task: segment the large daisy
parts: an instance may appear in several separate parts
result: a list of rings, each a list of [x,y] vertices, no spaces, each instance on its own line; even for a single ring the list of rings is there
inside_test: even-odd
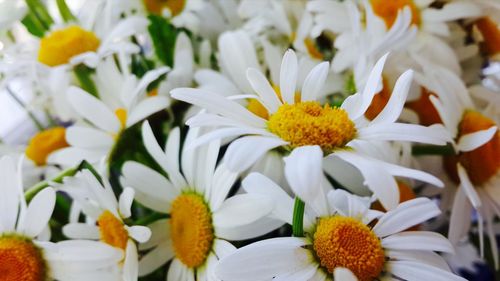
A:
[[[134,196],[134,190],[130,188],[125,188],[117,201],[109,183],[104,180],[102,185],[89,170],[84,170],[71,178],[66,178],[63,184],[60,188],[69,194],[76,201],[74,201],[83,212],[87,219],[86,223],[79,223],[77,219],[64,226],[63,233],[68,237],[72,239],[87,239],[98,240],[116,248],[123,252],[124,259],[116,264],[123,265],[123,280],[137,280],[138,274],[138,256],[136,242],[142,243],[148,241],[152,233],[147,227],[134,225],[130,226],[123,221],[131,216],[131,207]]]
[[[258,116],[237,103],[218,94],[206,90],[182,88],[171,91],[174,98],[205,108],[207,112],[195,116],[188,120],[187,124],[193,127],[206,126],[219,126],[215,130],[204,135],[194,142],[193,146],[215,139],[240,137],[229,145],[224,162],[231,171],[244,171],[270,150],[291,151],[309,145],[318,145],[328,157],[339,157],[353,165],[361,171],[369,187],[389,210],[394,208],[398,200],[397,186],[390,174],[404,175],[398,166],[381,167],[376,160],[368,159],[356,151],[352,144],[369,145],[369,141],[385,140],[411,141],[435,144],[445,144],[448,137],[441,126],[424,127],[419,125],[395,123],[401,111],[412,79],[412,71],[407,71],[400,77],[388,103],[378,116],[371,121],[367,121],[364,114],[371,102],[380,82],[381,72],[387,56],[382,57],[375,66],[368,79],[363,91],[349,97],[343,103],[341,107],[322,106],[316,99],[325,81],[329,69],[328,62],[324,62],[314,67],[306,78],[299,94],[296,89],[298,66],[294,51],[290,50],[284,55],[281,66],[279,91],[275,91],[262,73],[255,69],[250,68],[247,72],[247,77],[257,95],[255,97],[265,108],[269,115],[267,119]],[[440,186],[439,181],[425,177],[424,180]]]
[[[84,159],[95,164],[104,157],[108,157],[123,131],[152,114],[166,108],[169,103],[167,97],[161,96],[148,97],[145,92],[147,86],[169,70],[166,68],[161,68],[147,72],[139,82],[135,75],[124,75],[119,93],[103,91],[101,100],[79,88],[73,86],[68,90],[67,97],[68,101],[85,122],[79,122],[66,129],[66,140],[70,146],[59,150],[51,154],[47,161],[65,166],[72,166]],[[107,88],[103,88],[112,91],[116,91]],[[113,76],[112,79],[119,79]]]
[[[441,212],[432,201],[426,198],[414,199],[400,204],[393,210],[383,213],[369,209],[369,201],[341,190],[329,191],[329,187],[322,183],[322,152],[316,145],[302,150],[295,150],[286,160],[285,172],[290,185],[298,197],[305,201],[304,226],[304,237],[287,237],[264,240],[242,248],[222,259],[216,268],[216,275],[223,280],[331,280],[332,276],[334,280],[382,280],[386,279],[409,280],[465,280],[452,274],[443,259],[436,252],[452,252],[453,248],[449,241],[438,233],[423,231],[404,231],[409,228],[436,216]],[[293,199],[289,197],[276,184],[259,174],[252,174],[244,180],[244,188],[250,193],[265,194],[275,200],[276,205],[272,215],[290,224],[293,212]],[[307,162],[300,166],[293,163],[302,158],[300,154],[307,154]]]
[[[56,243],[48,242],[48,223],[53,213],[56,197],[54,189],[49,187],[42,190],[27,204],[24,197],[19,171],[11,158],[7,156],[0,158],[0,171],[2,175],[3,182],[0,186],[0,207],[2,211],[0,217],[0,274],[2,280],[87,280],[94,278],[106,280],[113,276],[113,266],[122,258],[122,254],[111,247],[97,242],[76,240],[70,241],[64,241]]]
[[[213,268],[218,260],[234,250],[233,246],[225,240],[242,240],[259,236],[280,225],[276,220],[263,219],[272,209],[271,199],[255,194],[236,195],[226,200],[227,195],[235,182],[238,174],[230,171],[222,164],[216,165],[220,144],[217,140],[193,150],[182,150],[179,166],[180,131],[177,127],[170,131],[164,151],[158,144],[148,123],[144,122],[142,129],[143,140],[147,150],[168,176],[168,178],[148,167],[136,162],[126,162],[123,167],[122,185],[133,187],[136,191],[136,200],[147,207],[161,213],[169,214],[169,218],[157,220],[149,226],[153,233],[150,241],[139,246],[141,250],[150,250],[140,261],[140,275],[147,275],[172,260],[167,275],[167,280],[213,280]],[[188,146],[198,137],[200,129],[195,128],[188,131],[184,146]]]

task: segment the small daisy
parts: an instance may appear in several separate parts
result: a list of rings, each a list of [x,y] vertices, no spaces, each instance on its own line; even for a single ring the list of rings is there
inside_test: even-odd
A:
[[[111,247],[96,242],[75,240],[55,243],[46,241],[48,230],[48,223],[53,213],[56,197],[54,189],[49,187],[38,192],[28,205],[25,201],[19,172],[10,156],[0,157],[0,171],[3,182],[0,186],[0,210],[2,210],[0,217],[0,269],[2,280],[66,280],[88,280],[92,277],[104,280],[108,277],[113,265],[122,258],[122,254]]]
[[[280,225],[275,221],[261,219],[272,210],[271,200],[258,194],[244,194],[225,199],[239,175],[226,169],[224,165],[216,165],[220,144],[217,140],[193,150],[182,150],[179,166],[180,131],[177,127],[170,131],[164,151],[158,144],[148,123],[144,122],[142,128],[143,141],[148,152],[168,175],[168,179],[154,170],[136,162],[126,162],[122,168],[123,177],[121,181],[124,186],[132,186],[136,191],[136,200],[145,206],[161,213],[169,214],[169,218],[158,220],[149,226],[153,233],[150,241],[139,246],[141,250],[150,250],[140,261],[140,276],[148,275],[172,259],[167,275],[167,280],[213,280],[213,268],[218,260],[234,250],[233,246],[225,240],[241,240],[253,238],[264,234]],[[199,136],[199,129],[190,129],[186,137],[184,148]]]
[[[155,96],[147,97],[145,91],[149,84],[168,71],[165,67],[147,72],[139,82],[134,75],[125,75],[119,88],[105,89],[112,92],[102,91],[101,100],[77,87],[72,87],[68,90],[67,99],[74,109],[83,119],[90,123],[81,122],[71,126],[66,131],[66,140],[70,146],[59,150],[50,155],[47,162],[68,166],[74,166],[84,159],[92,163],[96,163],[104,157],[108,158],[113,151],[113,147],[119,139],[121,132],[154,113],[166,108],[170,104],[165,96]],[[120,89],[120,92],[116,93],[116,89]]]
[[[262,118],[235,102],[215,93],[203,90],[183,88],[173,90],[171,94],[175,98],[204,108],[209,111],[188,119],[187,124],[193,127],[206,126],[219,126],[215,130],[204,135],[194,142],[193,146],[215,139],[241,137],[230,144],[225,156],[225,163],[231,171],[245,171],[269,150],[278,149],[290,151],[309,145],[319,145],[327,157],[338,157],[359,169],[365,178],[368,186],[389,210],[394,208],[398,200],[396,183],[389,174],[401,175],[399,169],[390,165],[382,168],[375,159],[366,159],[363,154],[357,153],[353,144],[370,145],[369,141],[384,140],[413,141],[434,144],[445,144],[448,137],[441,126],[425,127],[411,124],[395,123],[401,112],[412,78],[412,71],[405,72],[398,81],[387,105],[375,119],[369,122],[363,116],[370,104],[379,85],[382,69],[387,56],[382,57],[375,66],[368,79],[364,90],[347,98],[340,108],[320,104],[316,99],[324,83],[329,69],[327,61],[315,66],[306,78],[299,95],[296,90],[298,67],[297,59],[293,50],[288,50],[284,57],[281,65],[279,94],[275,91],[262,73],[255,69],[250,68],[247,72],[247,77],[257,95],[256,97],[270,115],[267,119]],[[424,181],[430,182],[436,185],[442,185],[437,179],[425,177]]]
[[[138,274],[138,256],[136,242],[143,243],[150,239],[151,232],[147,227],[134,225],[134,226],[126,225],[123,220],[131,217],[131,207],[134,196],[134,190],[130,188],[125,188],[117,201],[112,188],[106,180],[103,186],[89,170],[84,170],[71,178],[65,178],[63,185],[59,187],[69,194],[83,211],[87,218],[87,223],[81,223],[74,221],[64,226],[63,233],[68,237],[72,239],[87,239],[98,240],[116,248],[123,252],[124,260],[119,262],[123,262],[123,280],[137,280]]]
[[[445,262],[436,252],[452,252],[453,248],[447,239],[438,233],[423,231],[405,231],[406,229],[439,215],[440,211],[434,203],[426,198],[414,199],[400,204],[393,210],[383,213],[369,209],[369,201],[340,190],[333,191],[326,185],[322,183],[322,152],[316,145],[306,149],[293,151],[286,161],[285,172],[290,185],[296,194],[305,202],[304,225],[304,237],[288,237],[276,238],[260,241],[242,248],[222,259],[216,268],[216,275],[223,280],[327,280],[346,280],[383,280],[387,279],[408,280],[466,280],[452,274]],[[273,182],[259,174],[252,174],[245,179],[243,184],[248,193],[265,194],[275,200],[276,205],[272,215],[290,224],[293,212],[293,199],[289,197]],[[301,153],[307,154],[307,163],[302,163],[301,169],[293,163],[302,158]]]
[[[492,228],[493,221],[500,206],[499,195],[497,188],[500,183],[500,133],[494,118],[490,118],[476,108],[466,87],[457,75],[446,69],[428,63],[428,68],[424,68],[425,78],[420,80],[427,88],[431,89],[437,95],[430,98],[449,134],[453,141],[455,155],[444,157],[443,162],[444,169],[453,183],[459,187],[454,193],[451,210],[449,237],[452,242],[456,243],[467,234],[470,228],[470,214],[473,208],[478,212],[478,221],[481,238],[483,230],[483,218],[486,222],[487,232],[489,236],[496,267],[499,267],[499,259],[495,236]],[[483,246],[481,241],[480,249],[482,253]]]

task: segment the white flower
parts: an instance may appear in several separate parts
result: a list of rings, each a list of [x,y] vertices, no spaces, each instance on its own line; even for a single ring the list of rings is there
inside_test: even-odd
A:
[[[26,3],[21,0],[0,0],[0,31],[10,28],[13,23],[21,19],[26,15],[27,11]]]
[[[453,252],[453,246],[441,234],[424,231],[404,231],[441,213],[433,202],[426,198],[414,199],[400,204],[393,210],[383,213],[369,209],[370,201],[350,194],[342,190],[332,191],[322,179],[322,158],[321,151],[316,145],[300,151],[296,150],[286,160],[285,172],[290,185],[297,196],[305,202],[304,225],[304,237],[282,237],[260,241],[242,248],[222,259],[216,269],[216,275],[223,280],[269,280],[273,278],[280,280],[331,280],[330,276],[334,274],[334,280],[369,280],[391,278],[406,280],[422,279],[429,280],[465,280],[452,274],[443,259],[433,251]],[[252,174],[243,181],[244,189],[251,194],[267,195],[275,200],[276,205],[271,215],[290,224],[293,212],[293,200],[269,179],[258,174]],[[301,153],[308,154],[307,163],[302,163],[302,170],[297,170],[293,160],[303,159]]]
[[[59,188],[70,195],[86,216],[88,222],[84,223],[78,222],[78,216],[73,216],[73,221],[63,227],[63,233],[68,237],[74,239],[86,239],[99,240],[124,252],[123,269],[123,280],[129,281],[138,279],[138,256],[136,242],[143,243],[149,240],[151,232],[147,227],[134,225],[132,226],[125,224],[123,220],[131,217],[131,207],[134,197],[134,190],[128,187],[123,190],[118,201],[116,199],[111,186],[105,179],[102,185],[89,170],[84,170],[71,178],[66,178],[64,182]],[[121,264],[122,260],[116,263]]]
[[[48,187],[38,192],[28,204],[25,200],[19,171],[10,157],[6,156],[0,159],[0,171],[3,181],[0,187],[0,261],[0,270],[4,279],[9,280],[88,280],[92,277],[102,280],[112,280],[107,278],[113,275],[113,265],[122,259],[122,254],[111,247],[97,242],[76,240],[54,243],[46,241],[49,234],[48,222],[51,218],[55,203],[56,195],[53,188]]]
[[[369,141],[382,140],[411,141],[435,144],[445,144],[448,137],[441,126],[422,127],[418,125],[399,123],[395,122],[401,113],[412,78],[412,71],[405,72],[398,81],[387,105],[373,121],[367,121],[363,116],[371,102],[379,83],[386,55],[378,61],[368,79],[364,90],[347,98],[340,108],[323,106],[316,100],[326,79],[329,67],[326,61],[313,68],[305,80],[299,95],[296,88],[298,68],[297,59],[294,52],[290,50],[285,55],[281,65],[279,93],[273,89],[263,74],[257,70],[250,68],[247,72],[247,77],[257,95],[255,97],[265,108],[269,114],[269,119],[263,119],[235,102],[213,92],[197,89],[179,88],[171,92],[174,98],[205,108],[209,112],[196,115],[188,120],[187,124],[193,127],[206,126],[219,126],[215,130],[200,137],[192,145],[198,145],[214,139],[241,137],[230,144],[225,156],[225,163],[231,171],[244,171],[270,150],[278,148],[288,150],[298,149],[306,145],[320,145],[327,158],[338,157],[353,165],[362,172],[368,186],[388,209],[394,208],[398,202],[397,187],[392,175],[403,175],[416,178],[440,186],[439,180],[395,165],[383,165],[384,162],[364,156],[356,152],[353,144],[370,145]]]
[[[168,179],[156,171],[137,162],[126,162],[122,168],[123,177],[121,181],[124,186],[132,186],[136,191],[136,200],[152,210],[171,215],[168,219],[157,220],[149,226],[153,233],[151,240],[139,246],[141,250],[150,250],[140,261],[140,276],[148,274],[173,259],[167,274],[167,280],[214,280],[213,268],[218,260],[235,249],[227,240],[242,240],[259,236],[279,226],[275,220],[261,219],[270,212],[273,206],[270,199],[260,195],[246,194],[226,198],[238,175],[226,169],[224,165],[216,165],[220,144],[217,140],[194,150],[185,149],[199,136],[199,129],[191,129],[187,134],[179,166],[180,131],[177,127],[170,131],[164,151],[158,144],[148,123],[144,122],[142,129],[143,141],[149,153],[167,175]]]

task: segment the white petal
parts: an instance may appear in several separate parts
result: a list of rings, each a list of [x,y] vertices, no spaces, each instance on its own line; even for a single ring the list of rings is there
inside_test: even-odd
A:
[[[301,93],[301,101],[314,101],[319,95],[324,86],[326,79],[328,75],[329,67],[329,62],[322,62],[313,68],[308,75],[304,81]]]
[[[229,171],[226,167],[224,163],[221,163],[217,168],[213,176],[213,180],[211,186],[211,191],[210,196],[209,205],[212,211],[216,211],[220,206],[227,196],[231,188],[234,184],[239,175],[237,173]]]
[[[336,267],[334,271],[334,280],[339,281],[358,281],[358,279],[356,277],[349,269],[341,267]]]
[[[280,90],[283,101],[289,104],[294,104],[295,95],[297,79],[298,71],[298,64],[296,54],[292,49],[288,49],[283,57],[281,66],[280,71]]]
[[[427,264],[436,267],[440,268],[444,270],[449,271],[450,269],[447,263],[442,256],[434,252],[428,251],[413,250],[409,251],[405,250],[384,250],[385,256],[391,258],[389,259],[414,261]]]
[[[64,235],[69,238],[74,239],[81,239],[98,240],[100,236],[99,229],[97,225],[93,225],[85,223],[69,223],[64,226],[62,230]]]
[[[124,259],[123,274],[123,280],[126,281],[133,281],[137,280],[138,276],[138,255],[136,246],[133,241],[129,240],[127,243],[125,261]]]
[[[123,218],[127,218],[131,216],[131,208],[134,198],[135,193],[133,189],[129,187],[126,187],[122,192],[119,199],[119,211],[120,213]]]
[[[174,251],[172,246],[169,241],[164,241],[166,242],[160,244],[154,249],[149,252],[143,256],[139,262],[139,276],[144,276],[154,271],[163,265],[168,261],[174,257]]]
[[[493,138],[497,132],[497,126],[491,127],[491,128],[464,135],[459,140],[457,146],[458,150],[461,151],[466,152],[474,150],[480,147],[485,144]]]
[[[217,211],[213,213],[213,223],[215,228],[230,228],[251,223],[261,218],[270,213],[273,208],[273,201],[264,196],[255,194],[243,194],[241,195],[233,196],[225,201]]]
[[[73,126],[66,129],[66,140],[70,145],[82,148],[103,148],[107,149],[111,147],[115,142],[112,136],[107,132],[97,129],[89,127]]]
[[[0,232],[9,231],[14,231],[17,218],[19,205],[21,188],[18,183],[16,177],[17,173],[15,164],[12,158],[8,156],[3,156],[0,160],[0,178],[4,181],[0,185],[0,224]]]
[[[152,248],[160,244],[165,241],[170,241],[170,224],[169,219],[159,219],[152,223],[147,226],[151,231],[151,235],[147,242],[139,244],[139,250],[147,250]]]
[[[438,233],[427,231],[406,231],[401,233],[395,234],[382,239],[382,247],[393,250],[423,250],[445,252],[452,253],[454,252],[453,247],[449,241],[445,237]]]
[[[129,127],[141,121],[147,117],[163,109],[166,109],[169,104],[169,100],[165,97],[161,96],[157,96],[153,97],[150,97],[143,100],[133,107],[128,116],[126,122],[126,126]]]
[[[412,124],[392,123],[390,124],[382,124],[370,125],[364,128],[360,128],[358,131],[358,138],[366,140],[375,140],[398,141],[408,141],[439,145],[445,145],[448,140],[450,140],[449,135],[445,128],[440,125],[433,125],[428,127]]]
[[[389,261],[388,266],[392,274],[404,280],[412,281],[425,280],[446,281],[450,281],[457,280],[463,281],[467,280],[452,273],[426,264],[410,261]]]
[[[129,235],[136,241],[140,243],[144,243],[148,241],[150,238],[152,233],[150,229],[148,227],[144,226],[140,226],[136,225],[137,226],[132,226],[128,228]]]
[[[335,209],[339,213],[343,216],[356,217],[363,217],[368,210],[369,210],[369,206],[358,197],[349,193],[344,190],[339,189],[337,190],[333,190],[328,193],[328,198],[330,207]]]
[[[54,189],[49,186],[41,191],[33,198],[28,207],[26,213],[23,228],[19,230],[29,237],[34,237],[38,235],[47,225],[52,215],[54,209],[56,196]]]
[[[452,244],[456,245],[462,238],[466,236],[470,228],[471,222],[471,218],[472,206],[470,202],[467,198],[463,188],[461,188],[456,191],[453,201],[451,212],[450,220],[449,224],[448,237]]]
[[[460,163],[457,163],[458,176],[459,176],[460,181],[460,185],[463,189],[468,198],[475,209],[478,209],[482,204],[479,195],[475,189],[474,185],[471,182],[467,174],[467,172]]]
[[[261,72],[250,67],[247,71],[247,78],[255,92],[259,95],[263,102],[263,104],[266,108],[271,113],[275,112],[279,107],[281,103],[276,93],[268,81]]]
[[[433,22],[437,21],[441,22],[455,20],[463,18],[467,18],[476,17],[481,15],[481,11],[478,6],[473,3],[463,1],[448,3],[440,9],[429,8],[424,10],[422,14],[422,19],[424,22],[427,21]]]

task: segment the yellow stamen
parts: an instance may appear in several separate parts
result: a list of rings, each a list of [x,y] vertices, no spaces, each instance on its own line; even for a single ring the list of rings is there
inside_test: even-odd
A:
[[[113,215],[110,211],[106,210],[98,217],[97,223],[99,227],[100,236],[100,240],[112,246],[125,250],[127,245],[127,242],[129,238],[128,232],[125,228],[123,222]]]
[[[472,151],[467,152],[463,152],[456,156],[445,157],[444,162],[444,167],[451,179],[458,183],[459,181],[456,166],[458,161],[465,169],[472,183],[479,186],[487,182],[498,173],[500,166],[500,133],[497,129],[497,132],[492,139],[480,147]],[[458,139],[464,135],[490,128],[496,125],[494,121],[484,116],[480,113],[475,111],[466,111],[463,116],[459,126],[459,130]]]
[[[423,87],[421,89],[421,97],[417,100],[406,103],[406,106],[416,112],[419,117],[419,123],[425,126],[429,126],[435,124],[441,124],[442,122],[438,112],[437,111],[431,101],[430,98],[431,95],[435,96],[435,94]]]
[[[59,149],[69,146],[65,138],[65,128],[61,127],[55,127],[50,129],[45,130],[38,133],[32,137],[25,152],[26,156],[35,162],[37,166],[42,166],[46,164],[46,160],[51,153]]]
[[[482,36],[484,41],[482,46],[484,50],[488,55],[492,56],[496,54],[500,53],[500,30],[497,24],[492,20],[488,17],[483,17],[476,22],[476,25]]]
[[[370,281],[379,276],[383,268],[385,259],[384,252],[380,241],[370,228],[358,220],[350,217],[333,216],[320,219],[314,234],[313,248],[320,263],[329,273],[333,273],[334,269],[338,267],[343,267],[348,269],[355,274],[360,281]]]
[[[202,196],[192,193],[187,194],[183,194],[177,197],[172,204],[172,208],[170,222],[171,238],[173,243],[173,247],[177,258],[185,265],[190,268],[195,268],[202,265],[206,260],[212,246],[214,238],[211,213]]]
[[[356,133],[356,129],[354,124],[349,118],[347,113],[342,108],[333,108],[328,105],[322,107],[318,102],[312,101],[291,104],[283,104],[269,119],[267,123],[269,131],[277,135],[284,140],[290,142],[291,148],[308,145],[319,145],[325,152],[329,152],[336,148],[340,148],[346,145],[349,141],[353,139]]]
[[[144,5],[145,3],[146,8],[150,13],[158,15],[162,15],[162,13],[163,9],[167,9],[169,10],[171,15],[175,16],[181,13],[184,9],[186,2],[186,0],[144,0]]]
[[[421,22],[420,11],[413,1],[414,0],[370,0],[371,5],[375,14],[383,19],[387,27],[388,28],[392,27],[397,17],[399,11],[403,9],[404,7],[409,6],[411,10],[412,14],[412,24],[419,26]]]
[[[100,42],[94,33],[85,30],[78,26],[70,26],[66,28],[52,32],[41,40],[38,56],[39,61],[49,66],[55,66],[68,63],[72,57],[90,51],[96,51],[99,46]]]
[[[41,251],[30,239],[15,235],[4,235],[0,237],[0,280],[5,281],[43,281],[48,280],[47,266],[44,259]]]
[[[126,124],[127,116],[127,111],[123,108],[119,108],[115,110],[115,114],[119,120],[121,125],[122,129],[125,128]]]
[[[391,91],[390,87],[386,78],[384,76],[383,81],[383,87],[381,91],[375,95],[370,105],[365,113],[365,118],[366,116],[369,120],[373,120],[384,108],[387,104],[389,100],[391,95]]]
[[[311,57],[319,60],[323,60],[323,55],[318,49],[314,41],[310,38],[305,38],[304,41],[305,46],[306,46],[308,52]]]

